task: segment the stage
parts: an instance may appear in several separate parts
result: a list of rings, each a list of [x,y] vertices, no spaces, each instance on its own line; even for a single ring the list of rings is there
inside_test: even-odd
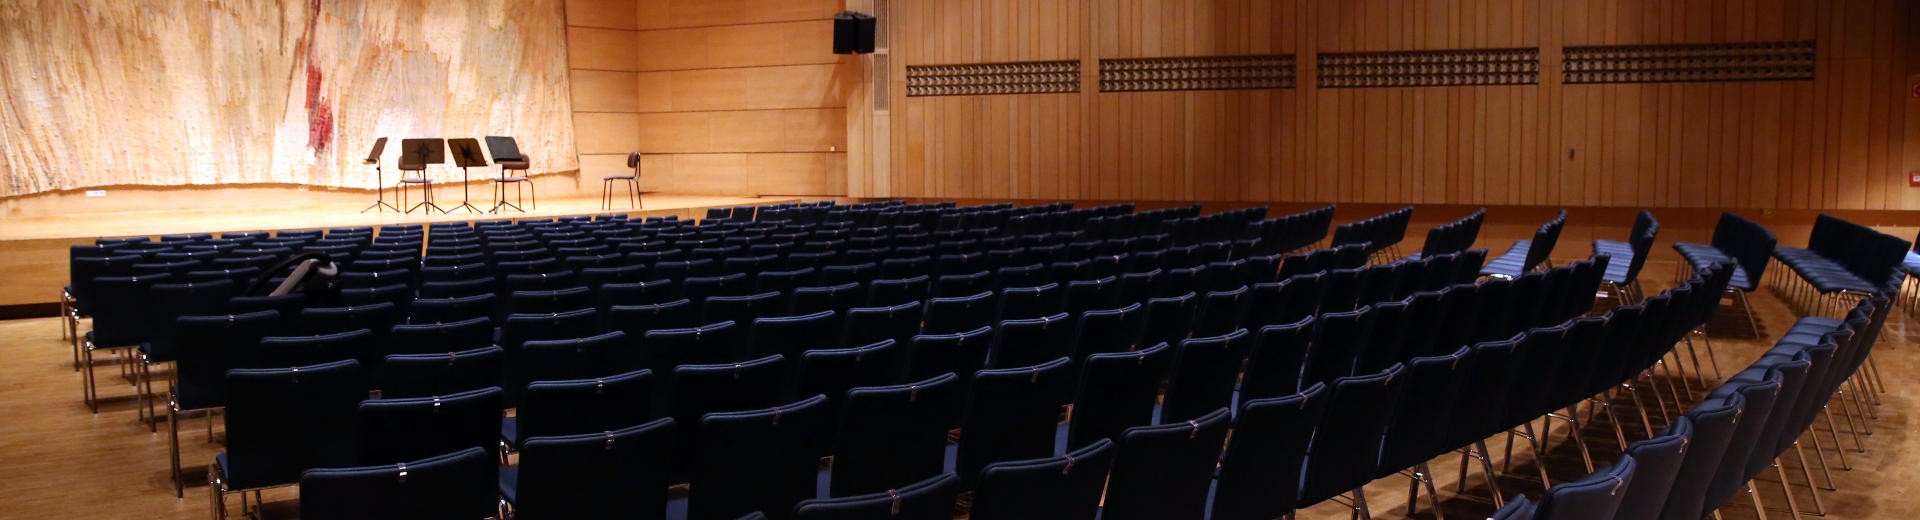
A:
[[[0,218],[0,271],[7,274],[0,278],[0,318],[54,314],[59,290],[68,280],[68,246],[91,243],[95,238],[173,234],[266,231],[499,219],[520,219],[622,213],[635,217],[676,215],[682,218],[700,218],[708,208],[793,202],[818,198],[646,194],[640,208],[627,208],[617,200],[613,210],[602,210],[599,197],[545,198],[524,213],[510,210],[500,214],[457,212],[446,214],[416,212],[412,214],[375,211],[360,213],[366,202],[313,204],[282,207],[249,207],[212,210],[184,209],[27,216]]]

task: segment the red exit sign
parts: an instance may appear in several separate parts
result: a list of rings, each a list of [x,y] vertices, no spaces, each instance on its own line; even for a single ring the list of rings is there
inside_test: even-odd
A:
[[[1920,187],[1920,170],[1909,171],[1909,178],[1910,186],[1915,187]]]

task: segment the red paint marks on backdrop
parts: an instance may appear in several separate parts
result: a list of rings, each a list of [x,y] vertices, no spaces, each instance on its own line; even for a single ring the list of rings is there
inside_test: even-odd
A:
[[[309,7],[309,22],[302,40],[306,61],[306,107],[308,115],[309,137],[309,147],[317,157],[330,146],[334,131],[334,124],[330,101],[322,92],[325,76],[316,63],[312,44],[314,30],[321,6],[321,0],[311,0]]]
[[[307,67],[307,103],[309,134],[309,147],[317,156],[330,145],[333,134],[333,118],[330,101],[321,93],[324,75],[310,60]]]

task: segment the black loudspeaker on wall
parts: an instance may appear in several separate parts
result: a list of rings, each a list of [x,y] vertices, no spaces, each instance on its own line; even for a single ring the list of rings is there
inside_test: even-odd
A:
[[[876,19],[871,15],[854,11],[844,11],[834,16],[834,32],[833,53],[838,54],[849,54],[872,53],[875,49],[875,41]]]

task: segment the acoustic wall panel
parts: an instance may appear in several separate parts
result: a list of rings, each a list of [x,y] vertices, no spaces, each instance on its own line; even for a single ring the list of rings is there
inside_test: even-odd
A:
[[[1291,55],[1250,55],[1246,56],[1200,56],[1100,59],[1100,90],[1104,92],[1205,90],[1280,89],[1293,88],[1295,84],[1295,57]]]
[[[1538,48],[1514,48],[1510,49],[1486,49],[1321,53],[1318,62],[1318,87],[1323,88],[1412,87],[1512,85],[1530,85],[1538,83],[1540,61]]]

